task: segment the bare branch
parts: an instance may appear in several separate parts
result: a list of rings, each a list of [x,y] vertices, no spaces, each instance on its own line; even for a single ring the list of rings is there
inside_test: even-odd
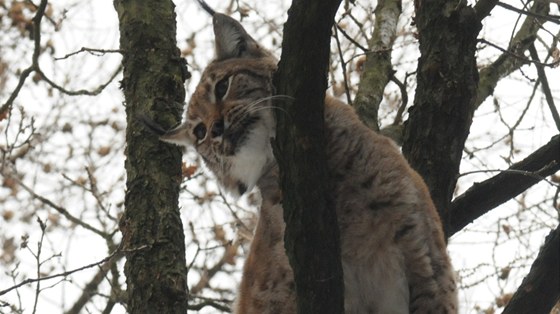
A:
[[[506,9],[522,14],[529,16],[535,17],[543,20],[557,24],[560,24],[560,16],[545,14],[540,14],[530,11],[519,9],[511,5],[501,2],[497,2],[497,5]]]
[[[530,59],[524,56],[511,51],[507,49],[501,47],[495,44],[484,39],[480,39],[479,42],[486,44],[495,48],[510,56],[511,56],[520,60],[524,63],[533,63],[539,66],[555,67],[556,66],[560,63],[560,61],[555,61],[551,63],[542,63],[539,61],[534,59]]]
[[[481,21],[487,16],[489,15],[491,11],[496,5],[499,1],[497,0],[479,0],[474,7],[477,17],[478,20]]]
[[[7,176],[14,180],[34,198],[54,209],[65,217],[71,222],[95,233],[99,235],[105,239],[109,239],[112,235],[96,228],[87,223],[82,220],[75,217],[68,212],[68,210],[63,207],[56,204],[50,200],[38,194],[32,189],[21,181],[20,179],[13,175],[7,174],[3,172],[3,176]]]
[[[87,269],[101,265],[110,261],[114,258],[122,254],[122,250],[118,249],[112,253],[108,256],[101,260],[81,267],[76,268],[72,270],[60,273],[53,275],[37,278],[29,278],[13,286],[6,289],[0,291],[0,296],[20,287],[28,284],[40,281],[48,280],[61,277],[66,277],[74,273]]]
[[[334,29],[334,34],[335,42],[336,42],[339,55],[341,68],[344,82],[345,86],[345,92],[347,99],[348,104],[352,105],[352,100],[350,94],[350,90],[348,82],[346,67],[346,62],[344,59],[343,53],[338,35],[338,24]]]
[[[204,308],[207,307],[212,307],[222,312],[223,313],[231,313],[231,308],[227,305],[223,305],[219,303],[229,303],[229,301],[221,300],[215,300],[207,298],[203,298],[198,296],[195,296],[195,298],[202,299],[202,301],[198,303],[194,304],[190,304],[188,305],[188,309],[194,311],[199,311]]]
[[[18,95],[26,80],[29,75],[30,74],[38,69],[38,59],[40,54],[41,32],[41,21],[44,15],[48,0],[42,0],[37,10],[35,15],[32,20],[33,24],[34,48],[32,58],[32,65],[21,72],[20,78],[16,87],[6,102],[0,108],[0,116],[4,116],[6,112],[10,110],[14,101]]]
[[[81,95],[98,95],[109,84],[110,84],[122,69],[120,65],[107,82],[90,91],[85,89],[74,91],[68,90],[57,84],[46,76],[41,69],[39,63],[39,57],[41,53],[41,21],[44,16],[48,0],[42,0],[33,19],[33,30],[34,48],[32,58],[32,64],[21,72],[18,83],[8,99],[0,108],[0,116],[4,116],[8,110],[9,111],[22,88],[26,80],[31,73],[35,72],[39,73],[42,79],[54,88],[70,96]],[[55,58],[55,60],[65,59],[72,55],[83,51],[104,53],[111,52],[123,52],[120,50],[107,50],[87,48],[82,48],[80,51],[73,53],[61,58]]]
[[[79,90],[69,90],[59,85],[50,79],[38,68],[35,70],[40,74],[42,79],[54,88],[65,94],[72,96],[82,95],[93,96],[100,94],[116,77],[120,73],[122,69],[122,65],[120,65],[113,73],[109,79],[104,83],[92,90],[81,89]]]
[[[494,62],[481,70],[479,75],[480,77],[476,100],[474,105],[477,109],[487,97],[492,94],[499,80],[517,70],[528,61],[526,57],[518,58],[512,58],[511,53],[519,56],[523,56],[529,45],[533,43],[540,28],[540,24],[537,18],[527,17],[509,45],[510,49],[506,52],[502,53]],[[530,11],[540,15],[548,14],[549,10],[549,4],[539,1],[534,1]],[[491,42],[487,44],[493,45]]]
[[[545,145],[523,160],[513,165],[510,169],[516,171],[505,171],[481,183],[476,183],[467,191],[453,200],[450,209],[450,223],[449,236],[459,231],[475,219],[508,200],[518,195],[533,185],[541,181],[542,178],[555,173],[560,169],[560,135],[556,135]],[[531,176],[523,173],[519,173],[520,170],[530,172]]]
[[[123,52],[122,50],[118,49],[100,49],[83,47],[79,50],[68,54],[62,57],[54,58],[54,60],[61,60],[69,58],[71,56],[78,54],[82,52],[87,52],[93,55],[98,56],[105,55],[103,54],[110,53],[118,53],[122,54]]]

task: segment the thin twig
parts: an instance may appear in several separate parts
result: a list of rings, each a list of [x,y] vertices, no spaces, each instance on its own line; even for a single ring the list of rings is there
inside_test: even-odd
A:
[[[347,74],[346,69],[346,64],[343,56],[343,52],[341,47],[340,42],[338,35],[338,27],[334,27],[334,37],[336,42],[339,55],[342,72],[345,88],[345,92],[347,99],[347,103],[352,106],[352,100],[350,94],[350,90],[348,82]]]
[[[335,24],[335,29],[339,31],[343,36],[358,48],[364,52],[365,53],[369,52],[369,49],[366,48],[359,43],[348,34],[344,31],[345,30],[338,25],[338,24],[339,23]]]
[[[92,48],[82,47],[81,49],[65,55],[66,56],[60,57],[55,57],[54,60],[57,60],[55,61],[66,59],[72,56],[83,52],[87,52],[95,56],[99,56],[103,55],[107,53],[118,53],[122,54],[123,52],[122,50],[118,49],[102,49]]]
[[[407,79],[408,79],[409,74],[408,72],[405,76],[404,83],[399,81],[397,77],[396,79],[395,73],[391,73],[390,80],[396,84],[399,88],[401,93],[401,100],[402,98],[401,104],[398,109],[395,118],[393,122],[393,125],[397,125],[401,123],[402,121],[402,117],[407,106],[408,100],[408,96],[406,88]]]
[[[513,6],[502,2],[498,2],[496,5],[515,12],[518,13],[534,17],[548,21],[556,24],[560,24],[560,16],[554,15],[544,15],[538,14],[533,12],[520,9],[517,8]]]
[[[557,128],[560,132],[560,116],[556,108],[554,101],[548,82],[547,76],[543,66],[535,63],[538,75],[541,82],[542,89],[546,100]],[[539,61],[538,53],[535,47],[534,43],[528,47],[532,59]]]
[[[6,289],[0,291],[0,296],[20,287],[28,284],[41,281],[48,280],[60,277],[66,277],[74,273],[97,266],[110,261],[114,257],[123,252],[123,250],[117,249],[112,253],[108,256],[97,262],[92,263],[81,267],[76,268],[72,270],[60,273],[53,275],[37,278],[29,278],[13,286]],[[144,249],[142,247],[138,249]]]
[[[25,190],[33,197],[37,199],[44,204],[54,209],[65,217],[73,223],[79,225],[85,229],[89,230],[99,235],[105,239],[112,237],[110,234],[100,230],[81,220],[75,217],[68,212],[68,210],[56,204],[47,198],[40,195],[33,191],[30,187],[25,184],[18,178],[14,175],[3,173],[4,176],[8,176],[15,181]]]
[[[37,278],[40,278],[41,274],[41,269],[42,263],[40,259],[41,257],[43,243],[45,235],[46,226],[44,222],[39,218],[37,216],[37,222],[39,223],[41,230],[41,236],[39,241],[37,244],[37,253],[35,254],[31,254],[35,257],[36,263],[36,272]],[[36,285],[33,309],[32,313],[34,314],[36,313],[39,296],[41,290],[40,281],[37,281]]]
[[[92,90],[81,89],[79,90],[69,90],[57,84],[53,81],[48,78],[39,68],[35,70],[42,75],[40,77],[52,87],[56,89],[65,94],[72,96],[82,95],[93,96],[100,94],[116,77],[120,73],[122,69],[122,65],[119,65],[108,80],[104,83]]]
[[[528,63],[533,63],[542,66],[553,67],[559,64],[560,64],[560,61],[556,61],[551,63],[542,63],[536,60],[532,60],[526,57],[512,52],[499,46],[484,39],[479,39],[479,42],[486,44],[495,48],[505,53],[514,57],[515,58],[519,59]]]

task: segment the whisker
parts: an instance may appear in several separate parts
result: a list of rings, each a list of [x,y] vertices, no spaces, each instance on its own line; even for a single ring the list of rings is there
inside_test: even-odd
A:
[[[255,108],[257,105],[265,101],[271,100],[282,99],[294,100],[294,98],[290,96],[284,95],[274,95],[266,97],[257,100],[246,106],[249,108],[240,113],[246,114],[253,113],[260,110],[267,109],[275,109],[285,112],[283,113],[287,113],[284,108],[277,106],[272,105]]]
[[[266,101],[283,99],[288,100],[294,100],[294,98],[290,96],[286,95],[272,95],[270,96],[264,97],[256,100],[250,103],[240,110],[235,112],[230,118],[231,122],[230,128],[234,128],[242,122],[248,115],[252,114],[261,110],[271,109],[275,109],[283,112],[287,115],[287,111],[283,108],[279,106],[272,105],[258,106],[259,105]]]

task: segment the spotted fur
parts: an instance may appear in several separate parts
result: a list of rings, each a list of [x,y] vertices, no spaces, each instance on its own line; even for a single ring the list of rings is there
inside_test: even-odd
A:
[[[439,218],[423,181],[407,163],[391,140],[375,133],[362,124],[351,107],[327,95],[325,102],[325,117],[327,145],[328,171],[334,183],[332,193],[335,202],[340,232],[341,252],[345,289],[345,313],[368,313],[387,314],[394,313],[457,314],[457,301],[454,274],[447,253]],[[282,96],[273,96],[272,75],[276,67],[277,60],[248,35],[238,22],[217,12],[214,16],[214,29],[216,37],[216,59],[206,69],[190,101],[183,124],[162,136],[163,140],[181,145],[193,145],[223,186],[234,194],[242,194],[256,186],[261,192],[262,202],[253,241],[244,266],[243,275],[235,307],[235,313],[249,314],[296,313],[293,275],[284,250],[284,225],[282,213],[282,197],[278,182],[278,169],[272,153],[270,142],[275,135],[274,108],[282,105]]]

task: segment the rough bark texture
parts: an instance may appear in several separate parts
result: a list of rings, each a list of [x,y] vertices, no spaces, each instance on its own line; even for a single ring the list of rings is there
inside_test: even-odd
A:
[[[463,148],[471,125],[477,91],[478,75],[475,56],[476,38],[481,26],[472,7],[467,6],[466,1],[452,2],[441,0],[424,1],[420,0],[415,2],[416,8],[416,18],[421,56],[419,60],[417,75],[417,86],[414,103],[405,128],[403,151],[413,168],[417,170],[424,179],[429,187],[432,197],[440,215],[447,235],[450,219],[448,208],[455,185]]]
[[[528,274],[504,310],[502,314],[548,314],[554,306],[560,299],[560,225],[548,235],[543,246],[540,251]]]
[[[468,190],[463,194],[458,197],[451,203],[450,212],[451,219],[450,221],[449,236],[461,230],[467,225],[492,209],[513,198],[540,181],[547,176],[551,175],[560,170],[560,134],[551,139],[551,141],[520,162],[515,164],[509,169],[481,183],[476,183]]]
[[[358,91],[352,105],[354,106],[359,117],[368,127],[376,131],[379,131],[378,120],[378,111],[383,95],[384,90],[392,75],[391,53],[396,32],[398,19],[402,10],[400,0],[382,0],[378,2],[375,12],[375,26],[370,40],[368,44],[370,51],[366,54],[366,58],[363,71],[360,77],[360,81]]]
[[[341,0],[295,0],[290,8],[288,20],[284,28],[283,49],[278,71],[275,76],[275,84],[278,94],[293,96],[294,101],[286,101],[282,110],[277,112],[277,134],[274,148],[280,169],[283,198],[284,218],[286,222],[285,241],[286,250],[294,273],[298,307],[298,313],[343,313],[343,294],[342,271],[340,260],[339,233],[332,196],[328,194],[329,184],[326,168],[323,105],[327,81],[330,36],[335,13]]]
[[[122,85],[125,98],[127,121],[126,139],[127,143],[126,156],[127,188],[125,200],[125,212],[120,224],[126,255],[125,273],[127,278],[128,313],[186,313],[187,304],[185,248],[183,229],[178,206],[179,187],[181,180],[181,153],[178,147],[161,142],[137,121],[138,114],[152,117],[167,128],[180,119],[185,94],[183,84],[188,75],[185,65],[176,46],[176,32],[174,6],[172,1],[138,0],[115,0],[114,4],[120,21],[120,49],[124,52],[123,65],[124,69]]]

